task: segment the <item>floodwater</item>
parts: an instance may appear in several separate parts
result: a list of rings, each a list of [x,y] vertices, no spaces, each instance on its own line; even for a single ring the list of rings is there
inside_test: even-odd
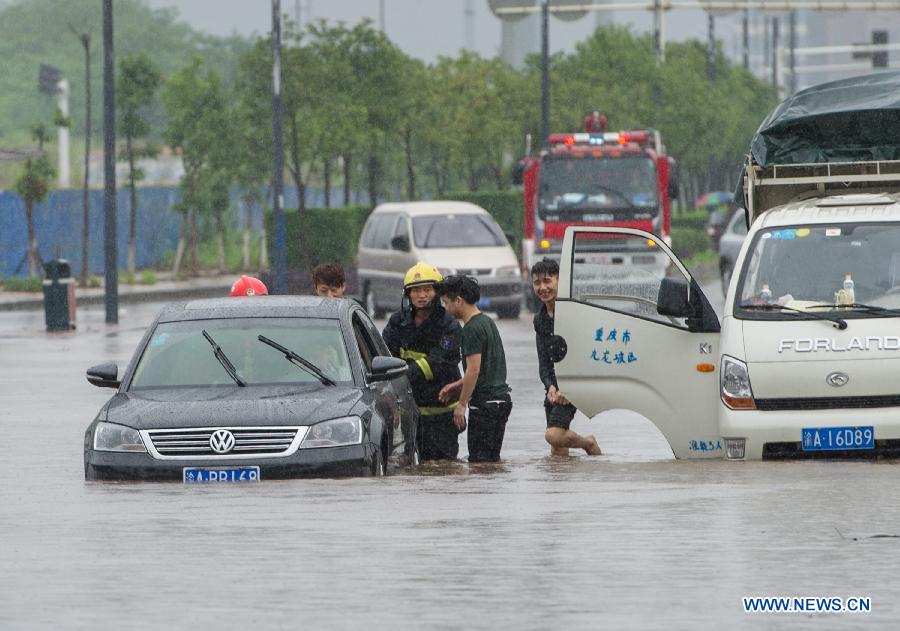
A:
[[[82,432],[111,392],[92,387],[83,379],[86,367],[110,358],[124,365],[159,304],[123,307],[120,326],[106,327],[101,309],[81,310],[78,333],[45,335],[41,313],[0,313],[0,629],[71,628],[159,629],[258,628],[524,629],[818,627],[893,627],[900,613],[900,502],[896,501],[900,469],[893,463],[743,463],[674,461],[662,436],[649,422],[631,413],[611,410],[592,420],[577,417],[572,429],[595,433],[608,456],[549,459],[543,439],[544,421],[530,318],[501,322],[515,401],[500,466],[424,465],[414,472],[378,479],[265,481],[254,485],[202,486],[150,483],[85,483],[82,475]],[[743,613],[742,596],[871,597],[870,613]]]

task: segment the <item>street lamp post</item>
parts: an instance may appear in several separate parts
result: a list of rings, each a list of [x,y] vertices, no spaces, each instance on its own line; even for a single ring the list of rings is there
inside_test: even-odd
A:
[[[541,146],[545,148],[549,135],[550,94],[549,91],[549,0],[541,0]]]
[[[106,324],[118,324],[117,243],[115,149],[114,57],[113,44],[113,15],[112,0],[103,0],[103,47],[104,57],[103,78],[104,185],[104,208],[105,298]]]
[[[283,142],[283,116],[281,50],[281,27],[280,0],[272,0],[272,42],[273,64],[272,98],[273,160],[273,202],[275,237],[275,249],[274,294],[287,294],[286,228],[284,211],[283,178],[284,163]]]

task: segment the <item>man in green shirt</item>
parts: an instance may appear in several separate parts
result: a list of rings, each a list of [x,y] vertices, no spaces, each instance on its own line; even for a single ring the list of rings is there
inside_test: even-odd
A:
[[[502,341],[495,323],[490,317],[480,312],[476,305],[480,298],[480,291],[476,279],[465,276],[449,276],[439,286],[446,312],[463,321],[461,348],[464,375],[461,379],[447,385],[441,390],[439,397],[442,402],[450,401],[455,393],[459,391],[459,404],[454,410],[453,420],[460,431],[466,428],[466,407],[469,411],[467,442],[470,462],[499,462],[506,423],[513,406],[509,394],[510,389],[506,382],[506,362]]]

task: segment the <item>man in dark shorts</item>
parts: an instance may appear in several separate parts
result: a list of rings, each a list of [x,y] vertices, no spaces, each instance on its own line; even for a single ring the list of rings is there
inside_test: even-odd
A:
[[[545,439],[551,448],[551,456],[568,456],[570,447],[584,449],[588,455],[601,455],[602,452],[593,434],[583,437],[570,429],[570,425],[577,410],[558,389],[554,365],[551,359],[551,346],[554,334],[553,321],[559,281],[559,267],[556,261],[546,258],[534,264],[531,270],[532,285],[536,295],[542,304],[541,309],[534,316],[534,326],[539,364],[539,375],[546,391],[544,405],[547,422]]]
[[[476,305],[480,298],[480,292],[477,281],[473,278],[464,276],[449,276],[439,285],[443,303],[448,313],[464,322],[462,333],[461,350],[464,374],[461,379],[444,387],[439,395],[442,402],[450,401],[455,393],[459,391],[459,404],[454,410],[453,421],[461,431],[466,428],[466,407],[469,411],[467,443],[469,452],[468,462],[499,462],[506,423],[513,406],[509,394],[510,389],[506,382],[506,360],[501,338],[494,322],[490,317],[480,312]]]

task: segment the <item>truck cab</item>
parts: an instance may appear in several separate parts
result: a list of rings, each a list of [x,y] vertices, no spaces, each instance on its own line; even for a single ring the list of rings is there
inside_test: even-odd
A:
[[[750,165],[746,181],[750,227],[729,283],[721,323],[699,285],[663,240],[651,232],[630,228],[568,227],[563,246],[555,331],[566,341],[567,355],[555,366],[561,391],[587,416],[618,408],[634,410],[651,420],[667,439],[676,458],[754,459],[900,456],[900,286],[900,162],[844,164],[839,174],[831,174],[819,164],[793,165],[789,171]],[[653,245],[672,262],[671,273],[662,279],[630,267],[617,276],[597,265],[591,254],[592,243],[609,238]],[[759,202],[766,197],[779,203],[769,208]]]

